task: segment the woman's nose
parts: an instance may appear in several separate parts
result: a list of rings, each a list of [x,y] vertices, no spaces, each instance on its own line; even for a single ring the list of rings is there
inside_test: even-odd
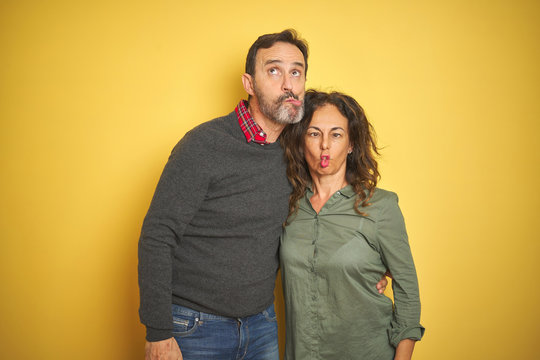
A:
[[[328,149],[329,147],[327,139],[324,135],[322,138],[321,144],[321,148],[324,150]]]

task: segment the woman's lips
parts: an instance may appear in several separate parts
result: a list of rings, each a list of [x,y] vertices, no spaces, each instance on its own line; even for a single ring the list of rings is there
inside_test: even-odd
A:
[[[330,159],[329,155],[321,155],[321,162],[320,164],[322,168],[324,168],[328,167],[329,163],[329,157]]]

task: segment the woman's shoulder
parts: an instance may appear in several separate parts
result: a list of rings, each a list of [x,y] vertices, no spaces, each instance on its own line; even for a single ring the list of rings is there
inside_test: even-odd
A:
[[[381,218],[385,212],[391,209],[398,208],[398,196],[395,192],[379,188],[376,188],[371,198],[368,200],[369,206],[365,207],[363,211],[367,212],[372,219],[376,221]]]
[[[396,202],[398,201],[398,197],[396,193],[395,192],[379,188],[375,188],[373,195],[370,199],[369,202],[373,204],[383,204],[389,202]]]

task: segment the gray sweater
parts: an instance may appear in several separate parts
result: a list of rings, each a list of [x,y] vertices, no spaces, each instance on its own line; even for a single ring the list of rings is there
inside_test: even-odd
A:
[[[201,311],[231,317],[243,317],[261,312],[273,302],[274,283],[279,262],[277,253],[282,222],[286,219],[290,189],[286,176],[282,149],[278,142],[262,146],[253,142],[247,143],[238,123],[237,115],[233,112],[228,115],[202,124],[187,133],[174,149],[163,171],[144,222],[139,243],[139,281],[141,302],[139,311],[142,323],[147,327],[147,341],[157,341],[172,337],[171,303]]]

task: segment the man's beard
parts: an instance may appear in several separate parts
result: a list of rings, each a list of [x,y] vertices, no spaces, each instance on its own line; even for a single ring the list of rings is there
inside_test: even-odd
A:
[[[304,105],[303,100],[301,106],[297,106],[285,102],[286,99],[293,98],[298,100],[298,96],[297,96],[291,92],[288,92],[282,95],[274,102],[266,97],[257,87],[255,83],[254,90],[256,98],[257,97],[260,109],[263,114],[274,122],[285,125],[298,123],[302,118],[304,114]]]

